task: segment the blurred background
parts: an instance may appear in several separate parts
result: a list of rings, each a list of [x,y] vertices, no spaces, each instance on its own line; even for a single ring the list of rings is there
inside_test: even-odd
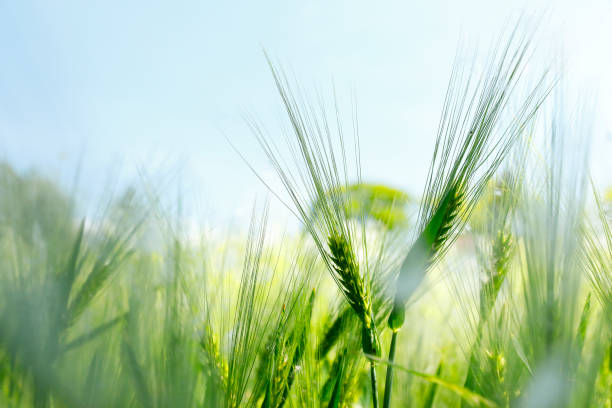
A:
[[[401,1],[377,3],[361,1],[258,2],[154,1],[28,1],[0,2],[0,159],[19,171],[35,170],[69,188],[75,188],[85,207],[95,203],[94,192],[129,183],[152,183],[171,198],[179,194],[197,205],[184,213],[218,224],[248,220],[254,200],[266,197],[266,189],[231,146],[230,142],[264,178],[272,171],[245,122],[245,116],[256,117],[272,134],[279,133],[283,112],[264,56],[263,49],[307,90],[320,93],[323,98],[331,98],[333,88],[349,115],[354,103],[359,120],[363,179],[368,182],[383,183],[418,196],[424,183],[445,91],[457,48],[486,50],[488,44],[523,13],[536,30],[538,53],[531,64],[546,60],[562,67],[564,84],[575,100],[594,108],[591,171],[598,187],[604,191],[612,185],[612,5],[611,1],[551,1],[510,2],[472,1],[433,1],[423,4]],[[281,206],[273,203],[273,222],[295,222]]]

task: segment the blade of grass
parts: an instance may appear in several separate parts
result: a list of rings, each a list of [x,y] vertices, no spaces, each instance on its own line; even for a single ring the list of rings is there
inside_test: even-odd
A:
[[[63,348],[62,352],[67,352],[75,348],[77,348],[95,339],[121,322],[124,321],[128,314],[126,313],[100,325],[89,332],[80,336],[66,344]]]
[[[449,382],[435,375],[432,375],[409,369],[403,366],[375,356],[371,355],[368,357],[384,365],[393,365],[395,368],[410,374],[421,378],[433,384],[435,384],[445,388],[453,392],[467,402],[472,406],[493,408],[497,407],[497,404],[461,386]]]

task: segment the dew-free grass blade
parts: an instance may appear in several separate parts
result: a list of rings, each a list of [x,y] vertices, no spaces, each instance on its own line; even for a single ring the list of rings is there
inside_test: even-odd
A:
[[[371,356],[369,357],[385,365],[393,365],[395,368],[410,374],[421,378],[431,383],[447,389],[453,392],[474,407],[486,407],[493,408],[498,406],[494,402],[463,387],[445,380],[436,375],[428,374],[414,370],[409,369],[401,365],[396,364],[384,359],[379,358],[375,356]]]

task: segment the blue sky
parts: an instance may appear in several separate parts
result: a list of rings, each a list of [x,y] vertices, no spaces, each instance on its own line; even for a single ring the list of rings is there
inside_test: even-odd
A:
[[[0,155],[19,169],[37,168],[57,179],[70,180],[80,161],[83,189],[103,183],[109,173],[126,180],[138,179],[139,172],[151,174],[153,179],[173,171],[185,180],[185,189],[197,195],[206,217],[221,219],[238,218],[249,213],[254,197],[265,197],[265,190],[229,146],[226,135],[265,176],[270,170],[243,121],[244,113],[253,113],[273,131],[283,115],[262,52],[262,47],[294,73],[304,87],[329,94],[332,78],[340,97],[353,95],[358,105],[364,179],[396,185],[418,195],[431,151],[442,100],[455,51],[460,40],[467,50],[485,45],[523,10],[528,14],[546,12],[540,46],[551,55],[563,55],[567,83],[596,102],[599,112],[594,134],[593,173],[603,186],[612,184],[612,52],[612,5],[611,1],[559,2],[529,2],[527,9],[519,3],[487,1],[376,2],[354,1],[250,2],[165,1],[106,1],[0,1]]]

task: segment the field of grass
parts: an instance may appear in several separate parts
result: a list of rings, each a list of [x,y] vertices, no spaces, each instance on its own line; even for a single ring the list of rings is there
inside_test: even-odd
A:
[[[554,72],[538,76],[526,70],[532,48],[529,39],[516,34],[504,39],[490,52],[483,71],[457,59],[449,83],[424,190],[416,203],[404,192],[361,180],[357,117],[345,122],[339,106],[308,97],[271,61],[271,69],[288,121],[287,132],[280,138],[253,119],[247,122],[285,190],[271,192],[289,208],[301,223],[301,232],[275,239],[269,233],[272,217],[265,204],[254,208],[247,236],[209,237],[186,230],[179,207],[169,212],[151,190],[131,189],[101,204],[94,216],[82,217],[75,198],[35,172],[19,174],[7,164],[0,166],[0,406],[13,407],[407,407],[612,407],[612,235],[609,202],[590,181],[588,161],[589,117],[564,96]]]

